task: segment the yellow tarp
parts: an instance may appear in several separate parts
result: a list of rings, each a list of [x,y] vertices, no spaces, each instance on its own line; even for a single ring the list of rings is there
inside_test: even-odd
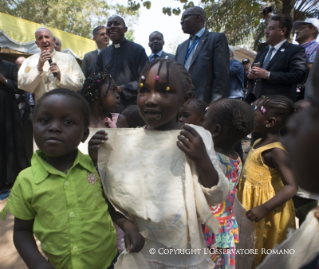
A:
[[[0,12],[0,29],[4,31],[9,37],[15,41],[23,43],[35,41],[34,32],[40,27],[45,27],[51,30],[54,36],[58,37],[62,43],[62,50],[66,48],[70,48],[78,57],[83,58],[85,53],[89,52],[96,49],[95,41],[87,38],[85,38],[69,33],[53,28],[26,20],[22,19],[6,14]]]

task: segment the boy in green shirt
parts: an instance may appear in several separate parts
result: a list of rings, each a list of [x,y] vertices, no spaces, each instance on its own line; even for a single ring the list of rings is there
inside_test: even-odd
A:
[[[35,153],[31,162],[31,166],[20,173],[13,187],[5,209],[2,213],[4,218],[8,209],[15,216],[14,233],[14,243],[19,253],[29,268],[92,269],[102,269],[113,268],[113,262],[117,256],[116,235],[112,220],[125,231],[125,244],[128,251],[135,252],[139,251],[144,246],[144,240],[133,223],[114,210],[106,201],[104,197],[100,178],[89,156],[82,154],[77,148],[80,142],[84,142],[89,135],[89,106],[83,97],[77,93],[66,89],[55,89],[45,94],[39,100],[34,112],[34,138],[40,150]],[[39,253],[33,234],[41,241],[41,248],[48,258],[49,262]]]

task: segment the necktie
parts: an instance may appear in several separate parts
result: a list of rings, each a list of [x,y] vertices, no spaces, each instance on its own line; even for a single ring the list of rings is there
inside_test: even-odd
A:
[[[159,55],[155,54],[153,56],[153,60],[155,60],[155,59],[159,58]]]
[[[195,35],[189,38],[192,40],[190,40],[188,50],[191,50],[189,55],[184,65],[184,67],[188,70],[189,70],[193,55],[194,55],[196,49],[195,46],[197,46],[193,43],[196,42],[196,41],[198,37]],[[195,45],[194,46],[194,47],[191,46]]]
[[[272,54],[272,52],[273,52],[275,48],[273,47],[272,46],[268,54],[263,63],[262,68],[264,68],[264,70],[267,66],[271,58]]]

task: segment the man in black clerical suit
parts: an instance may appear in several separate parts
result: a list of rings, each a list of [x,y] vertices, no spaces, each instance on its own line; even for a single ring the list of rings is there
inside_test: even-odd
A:
[[[157,31],[152,32],[149,37],[149,42],[148,44],[152,51],[151,55],[149,56],[149,60],[152,61],[157,58],[174,60],[175,59],[175,55],[164,52],[163,49],[164,43],[165,45],[163,34]]]
[[[109,42],[109,38],[106,33],[106,27],[104,26],[97,26],[93,31],[93,40],[96,42],[97,48],[96,50],[89,52],[85,54],[83,59],[81,68],[86,78],[95,72],[96,66],[96,61],[97,57],[101,50],[108,46]]]
[[[26,153],[25,140],[23,132],[19,110],[15,95],[25,93],[21,90],[18,90],[17,83],[17,70],[15,64],[6,61],[0,58],[0,133],[0,190],[8,188],[10,189],[19,173],[21,171],[29,166]]]
[[[248,75],[249,85],[246,101],[250,103],[262,95],[282,95],[286,96],[294,101],[296,100],[296,85],[303,82],[306,76],[307,66],[307,60],[304,48],[298,45],[291,44],[287,40],[289,37],[292,26],[292,18],[287,15],[274,15],[271,18],[265,31],[266,40],[268,44],[266,48],[257,54],[251,69]],[[260,67],[253,66],[255,63],[259,63]]]
[[[136,103],[136,101],[138,86],[138,79],[144,67],[148,60],[145,50],[142,46],[138,44],[125,39],[125,35],[127,28],[124,20],[120,16],[114,15],[109,18],[107,24],[107,34],[114,44],[102,50],[97,57],[97,71],[102,71],[108,68],[108,71],[112,76],[118,86],[118,91],[120,95],[122,105],[119,110],[120,113],[125,107]]]
[[[191,37],[178,46],[175,57],[176,61],[185,66],[191,75],[195,93],[197,98],[202,100],[209,104],[210,102],[226,96],[229,73],[229,52],[228,43],[225,34],[212,32],[207,31],[204,26],[206,18],[205,11],[199,7],[192,7],[185,10],[182,16],[181,21],[183,33],[190,34]]]

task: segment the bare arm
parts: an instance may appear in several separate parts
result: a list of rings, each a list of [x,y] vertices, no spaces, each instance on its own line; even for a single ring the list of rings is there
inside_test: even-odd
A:
[[[125,245],[126,250],[130,252],[138,252],[143,248],[145,241],[143,237],[139,232],[135,224],[120,213],[116,211],[115,210],[113,206],[109,203],[109,211],[112,219],[115,224],[116,224],[124,231],[125,235],[124,237]]]
[[[186,154],[188,158],[195,162],[203,187],[210,188],[217,185],[219,179],[218,174],[209,157],[207,153],[206,148],[202,139],[195,129],[189,126],[184,125],[183,129],[178,137],[177,146]]]
[[[39,251],[34,238],[33,233],[33,226],[34,220],[22,220],[15,217],[14,227],[14,231],[13,238],[15,246],[19,253],[22,258],[28,267],[28,268],[39,269],[54,269],[54,267],[43,257]]]
[[[265,217],[265,216],[276,208],[282,205],[290,199],[296,194],[297,190],[297,186],[294,180],[292,172],[285,162],[286,156],[287,158],[287,153],[283,150],[276,148],[268,152],[263,156],[265,164],[278,170],[283,182],[284,186],[281,190],[277,192],[275,196],[265,203],[263,205],[253,208],[247,212],[247,217],[251,220],[258,221]]]

